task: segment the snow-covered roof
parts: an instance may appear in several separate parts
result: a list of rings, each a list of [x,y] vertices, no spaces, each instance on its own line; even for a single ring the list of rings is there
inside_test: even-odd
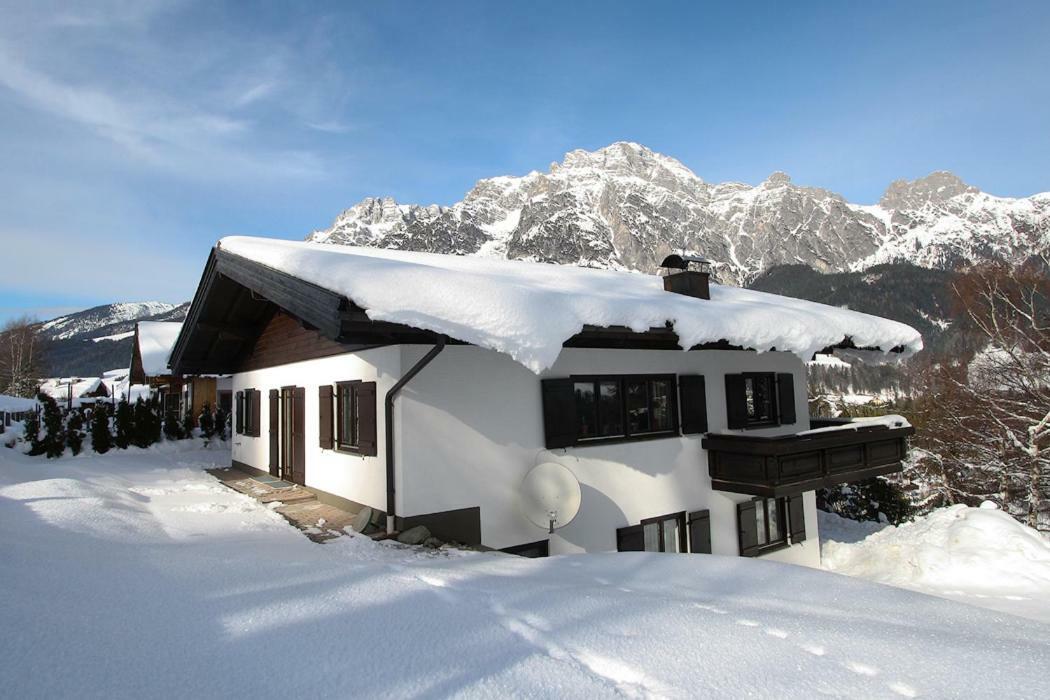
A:
[[[66,401],[70,395],[69,388],[72,384],[72,398],[77,399],[97,390],[102,383],[102,379],[98,377],[65,377],[61,378],[51,378],[44,381],[39,387],[39,391],[53,398],[57,401]]]
[[[38,403],[33,399],[0,394],[0,411],[4,411],[12,413],[18,413],[35,409]]]
[[[155,376],[169,374],[168,365],[169,357],[182,328],[182,322],[167,322],[141,321],[137,323],[138,335],[138,345],[144,372],[146,376]]]
[[[720,341],[760,351],[773,349],[794,352],[807,361],[818,351],[850,339],[855,346],[889,350],[900,347],[905,357],[923,348],[920,333],[905,324],[841,308],[741,288],[712,284],[709,301],[664,291],[661,278],[652,275],[548,264],[244,237],[226,237],[219,242],[220,249],[296,277],[343,296],[365,309],[369,318],[432,331],[507,354],[536,373],[553,365],[565,341],[589,326],[624,326],[639,333],[671,323],[683,348]]]

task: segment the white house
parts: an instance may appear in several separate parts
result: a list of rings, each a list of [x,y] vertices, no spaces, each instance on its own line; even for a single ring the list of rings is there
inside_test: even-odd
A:
[[[223,239],[213,250],[169,363],[176,373],[232,373],[236,408],[232,464],[306,485],[333,503],[374,509],[392,531],[424,523],[438,537],[531,555],[637,549],[753,555],[806,564],[819,563],[814,488],[900,470],[911,426],[884,421],[862,427],[815,425],[808,416],[804,362],[818,352],[843,352],[882,359],[907,356],[922,348],[920,334],[906,325],[843,309],[708,282],[707,272],[673,268],[659,276],[523,262],[236,237]],[[552,462],[566,467],[581,487],[579,513],[550,533],[522,515],[522,481],[536,465]],[[688,262],[671,255],[666,265],[686,269]]]

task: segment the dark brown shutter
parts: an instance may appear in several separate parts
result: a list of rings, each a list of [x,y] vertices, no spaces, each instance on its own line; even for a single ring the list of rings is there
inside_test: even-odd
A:
[[[305,436],[305,387],[295,387],[293,391],[292,452],[293,463],[292,468],[293,482],[305,485],[305,447],[306,443]]]
[[[758,542],[756,516],[756,506],[754,501],[748,501],[737,505],[738,527],[740,556],[754,556],[759,550]]]
[[[732,429],[742,429],[747,427],[748,421],[745,379],[742,374],[726,374],[725,383],[727,415],[727,428]]]
[[[353,386],[358,396],[359,453],[368,456],[377,456],[377,391],[375,382],[363,382]]]
[[[644,530],[642,525],[635,525],[617,529],[616,533],[617,537],[617,551],[644,551]]]
[[[279,476],[279,405],[280,395],[279,391],[275,389],[270,389],[268,396],[269,430],[269,473],[275,476]]]
[[[791,543],[797,543],[806,540],[806,532],[803,497],[800,493],[799,495],[788,497],[787,502],[788,518],[790,531]]]
[[[688,518],[689,541],[691,553],[712,553],[711,542],[711,537],[710,514],[709,510],[696,511],[698,512],[689,513]]]
[[[545,438],[545,447],[550,448],[560,448],[575,445],[578,429],[576,411],[576,403],[573,382],[570,378],[541,379],[542,403]]]
[[[323,385],[319,387],[318,395],[319,421],[319,446],[323,449],[333,449],[333,390],[331,385]]]
[[[244,430],[244,395],[243,391],[238,391],[236,394],[235,429],[236,434],[243,434]]]
[[[683,434],[695,434],[707,432],[708,427],[705,380],[704,376],[698,375],[685,375],[679,377],[679,386],[681,410],[681,426]]]
[[[255,389],[251,390],[252,398],[252,404],[251,408],[252,412],[251,427],[251,436],[258,437],[261,435],[261,392]]]
[[[789,373],[782,373],[777,375],[778,418],[780,424],[794,424],[796,420],[795,400],[794,389],[793,375]]]

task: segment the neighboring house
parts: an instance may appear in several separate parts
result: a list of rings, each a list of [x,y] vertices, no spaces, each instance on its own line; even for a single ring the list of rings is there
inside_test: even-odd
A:
[[[856,312],[744,289],[709,284],[706,271],[668,270],[668,277],[522,262],[233,237],[213,249],[170,363],[179,373],[232,373],[236,407],[232,464],[248,471],[267,472],[314,489],[322,498],[351,507],[368,506],[383,515],[389,531],[424,523],[437,537],[519,553],[540,554],[642,549],[756,555],[811,565],[820,563],[814,488],[900,470],[912,429],[906,423],[844,428],[809,420],[804,362],[816,353],[849,349],[855,357],[905,357],[922,348],[921,336],[909,326]],[[531,469],[549,461],[565,466],[579,483],[582,500],[577,516],[550,534],[521,514],[521,483]]]
[[[38,403],[33,399],[30,399],[8,395],[0,394],[0,433],[2,433],[13,424],[22,421],[29,412],[37,410]]]
[[[231,377],[227,376],[203,375],[185,375],[169,370],[169,356],[183,326],[181,322],[163,322],[141,321],[136,324],[129,375],[131,385],[144,385],[149,387],[151,395],[160,397],[166,412],[170,411],[181,418],[188,406],[195,423],[205,404],[214,409],[217,405],[228,412],[232,409]]]
[[[101,377],[66,377],[46,379],[39,388],[40,392],[54,399],[60,407],[66,410],[93,405],[99,400],[107,399],[111,396],[108,389]]]

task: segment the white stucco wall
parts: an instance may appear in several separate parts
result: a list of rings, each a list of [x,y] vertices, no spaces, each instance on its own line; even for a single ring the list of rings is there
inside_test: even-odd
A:
[[[499,548],[545,539],[548,533],[525,520],[517,510],[517,490],[523,476],[538,463],[556,460],[570,469],[582,483],[583,503],[576,519],[550,537],[551,553],[616,550],[615,529],[663,514],[704,509],[711,510],[712,548],[715,554],[738,554],[736,503],[751,497],[712,491],[700,435],[550,450],[544,449],[540,378],[501,354],[467,346],[449,346],[405,388],[399,400],[398,455],[401,516],[480,506],[484,545]],[[558,377],[576,374],[703,374],[706,378],[709,430],[727,433],[723,374],[750,371],[791,372],[795,378],[796,424],[746,432],[752,435],[779,435],[809,428],[804,364],[794,354],[717,351],[690,352],[625,350],[566,349],[544,377]],[[766,555],[771,559],[811,565],[819,564],[814,495],[806,494],[807,542]],[[403,346],[401,365],[408,368],[428,350],[425,346]]]
[[[386,510],[385,448],[383,437],[382,399],[387,391],[400,377],[401,351],[396,346],[318,359],[236,374],[233,378],[233,392],[256,388],[261,393],[260,436],[233,435],[232,459],[266,471],[269,463],[269,390],[289,386],[305,387],[306,485],[382,510]],[[377,381],[378,408],[378,454],[374,457],[364,457],[320,448],[318,437],[318,386],[349,380]]]

